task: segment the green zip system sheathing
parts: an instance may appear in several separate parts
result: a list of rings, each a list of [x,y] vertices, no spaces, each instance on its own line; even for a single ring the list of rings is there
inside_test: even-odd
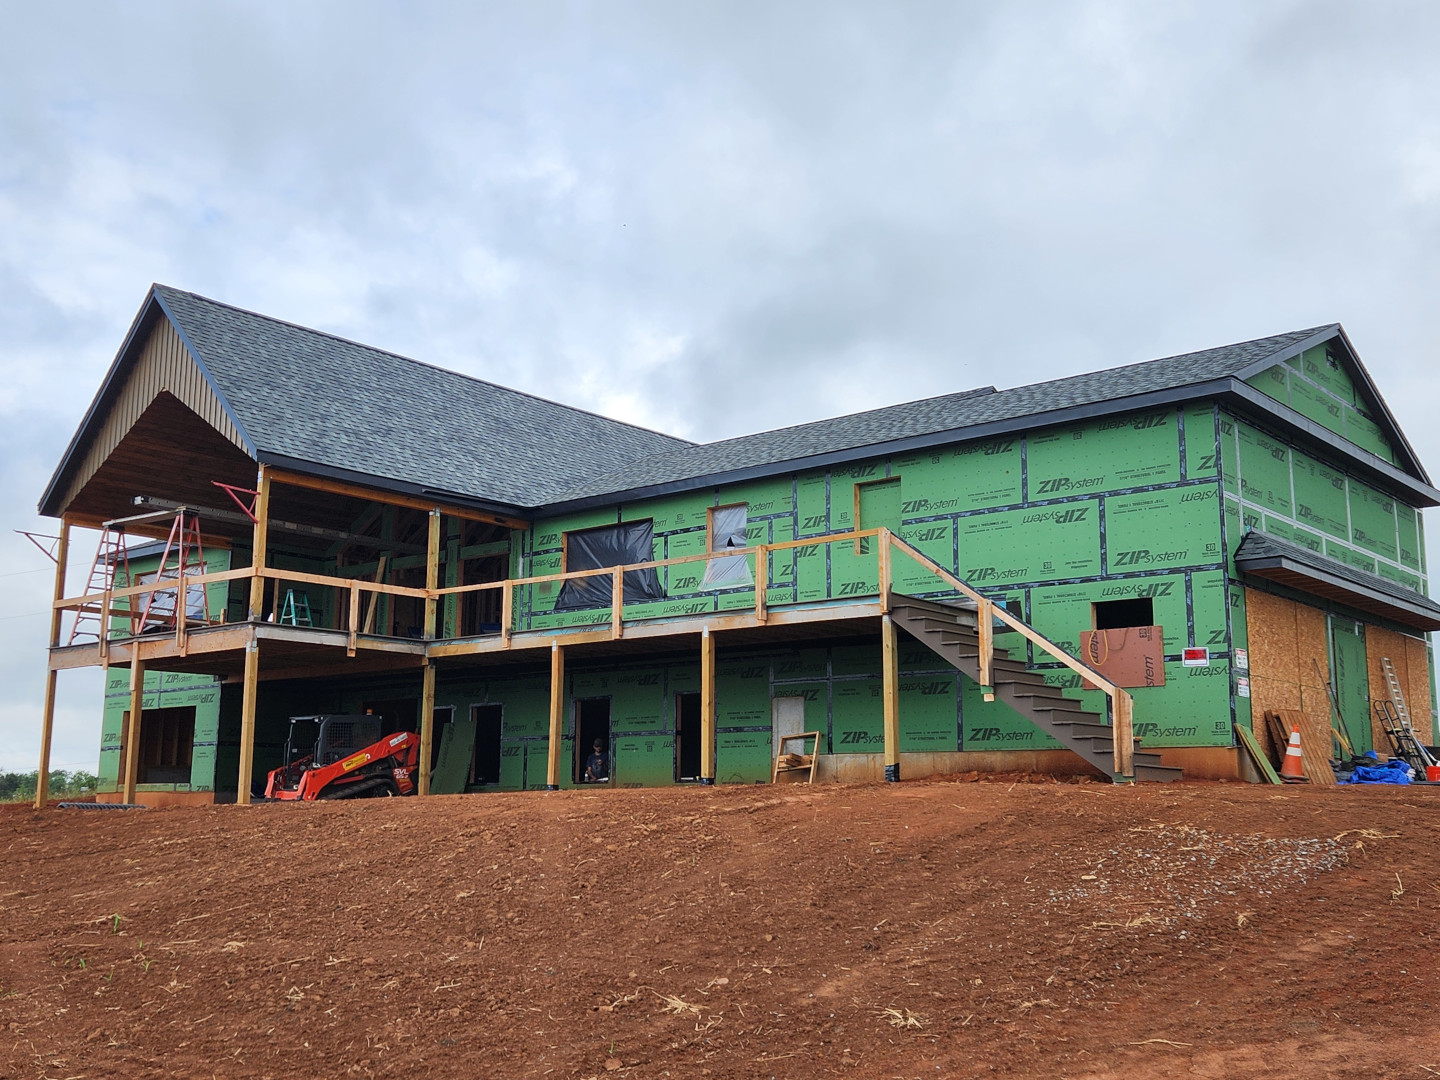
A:
[[[1336,343],[1330,342],[1313,348],[1248,380],[1249,384],[1275,400],[1287,405],[1355,445],[1394,464],[1401,460],[1378,423],[1372,408],[1363,398]]]
[[[1225,413],[1219,420],[1219,452],[1223,470],[1223,527],[1227,552],[1231,557],[1248,529],[1262,531],[1428,596],[1422,519],[1417,511],[1340,469],[1304,453],[1287,440]],[[1288,386],[1294,406],[1297,386],[1301,394],[1320,395],[1326,403],[1327,427],[1388,460],[1396,460],[1387,443],[1363,440],[1367,429],[1356,423],[1340,405],[1355,398],[1354,386],[1342,367],[1335,368],[1322,347],[1264,374],[1265,392],[1282,400],[1280,389]],[[1232,646],[1246,650],[1244,589],[1232,586],[1230,594]],[[1248,700],[1237,695],[1237,720],[1247,720]]]
[[[216,782],[220,713],[220,681],[210,676],[146,670],[141,710],[194,709],[194,725],[188,781],[140,785],[142,790],[213,791]],[[101,791],[118,790],[124,717],[129,707],[130,676],[128,667],[107,670],[100,753],[97,772]],[[205,567],[210,573],[230,569],[230,551],[214,547],[205,553]],[[225,610],[227,585],[222,582],[207,587],[206,599],[213,615]],[[157,570],[159,555],[132,560],[129,570],[136,580]],[[118,635],[129,634],[129,618],[114,617],[111,630]],[[192,587],[189,601],[193,611],[197,601],[199,587]],[[128,585],[123,573],[117,575],[117,587]]]
[[[1221,444],[1226,474],[1227,517],[1238,521],[1239,529],[1226,528],[1232,554],[1246,529],[1255,529],[1274,535],[1351,566],[1386,578],[1428,596],[1422,526],[1416,510],[1346,473],[1307,456],[1286,441],[1227,415],[1221,422]]]
[[[533,576],[561,571],[566,532],[631,521],[653,521],[653,559],[701,553],[707,546],[707,510],[746,503],[748,543],[774,543],[852,529],[858,504],[862,527],[887,526],[930,558],[996,599],[1072,650],[1093,622],[1092,603],[1150,596],[1165,637],[1166,686],[1134,689],[1136,731],[1144,725],[1146,746],[1230,745],[1232,737],[1231,649],[1235,633],[1221,522],[1220,439],[1213,405],[1161,408],[1083,423],[621,505],[537,523],[531,534],[516,533],[516,572]],[[1001,703],[967,702],[965,681],[951,668],[927,681],[948,680],[951,715],[942,741],[933,722],[938,694],[915,695],[902,705],[902,749],[1042,747],[1057,745]],[[872,596],[879,590],[875,552],[862,542],[843,541],[769,554],[767,600],[774,606]],[[702,563],[663,567],[657,571],[666,599],[624,604],[627,619],[750,608],[754,588],[704,589]],[[826,681],[827,732],[842,731],[831,752],[879,748],[880,730],[878,651],[874,670],[842,686]],[[557,586],[517,590],[516,627],[534,629],[609,623],[609,607],[556,612]],[[936,579],[905,558],[895,558],[895,590],[918,595],[945,596]],[[996,639],[1059,684],[1079,687],[1069,670],[1002,634]],[[1198,644],[1211,649],[1208,668],[1182,668],[1180,651]],[[793,685],[807,700],[807,720],[819,687],[802,680]],[[768,712],[757,709],[756,727],[769,728]],[[1103,695],[1086,693],[1087,704],[1103,708]]]

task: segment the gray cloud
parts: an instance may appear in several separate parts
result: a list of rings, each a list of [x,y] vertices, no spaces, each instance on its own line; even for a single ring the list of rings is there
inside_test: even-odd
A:
[[[0,60],[0,573],[40,568],[44,560],[9,530],[34,526],[33,504],[153,279],[696,438],[713,438],[986,383],[1013,385],[1338,319],[1344,322],[1423,457],[1440,461],[1433,421],[1440,211],[1440,10],[1429,4],[1274,3],[764,4],[134,4],[6,5]],[[0,579],[0,768],[33,761],[48,583],[43,572]],[[99,701],[94,679],[64,676],[57,762],[94,763]]]

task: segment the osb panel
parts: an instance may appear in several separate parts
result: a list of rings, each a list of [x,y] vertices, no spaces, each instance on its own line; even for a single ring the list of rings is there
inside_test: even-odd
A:
[[[1252,678],[1259,677],[1295,684],[1299,682],[1296,661],[1296,606],[1292,601],[1246,588],[1245,608],[1249,649],[1250,670]]]
[[[1264,712],[1303,708],[1299,684],[1251,675],[1251,700],[1252,730],[1263,751],[1270,754],[1274,748],[1263,718]]]
[[[1328,676],[1328,633],[1325,612],[1281,597],[1246,589],[1246,614],[1250,654],[1252,731],[1263,751],[1270,753],[1275,749],[1263,719],[1263,712],[1298,708],[1328,724],[1329,708],[1323,679]]]
[[[1321,687],[1309,686],[1302,688],[1302,710],[1310,719],[1318,732],[1322,727],[1327,730],[1333,727],[1331,718],[1333,711],[1327,689]],[[1347,716],[1347,733],[1358,722]]]
[[[1298,679],[1302,686],[1324,688],[1329,677],[1329,637],[1326,616],[1323,611],[1295,602]]]
[[[1425,642],[1416,638],[1405,637],[1408,677],[1405,687],[1413,724],[1425,743],[1432,746],[1435,742],[1434,719],[1431,714],[1429,662]]]
[[[1372,710],[1369,718],[1372,732],[1372,744],[1375,748],[1389,750],[1390,744],[1373,709],[1373,703],[1391,700],[1391,694],[1381,666],[1382,657],[1390,659],[1408,707],[1410,700],[1409,664],[1404,638],[1400,634],[1367,624],[1365,630],[1367,673]],[[1412,711],[1412,724],[1415,718]]]

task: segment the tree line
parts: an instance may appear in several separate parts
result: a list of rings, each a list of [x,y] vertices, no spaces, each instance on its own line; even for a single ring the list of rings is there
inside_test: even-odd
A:
[[[76,798],[94,795],[98,787],[98,778],[93,774],[82,771],[53,770],[49,774],[49,795],[54,798]],[[0,772],[0,802],[30,801],[35,797],[39,775],[37,770],[26,773]]]

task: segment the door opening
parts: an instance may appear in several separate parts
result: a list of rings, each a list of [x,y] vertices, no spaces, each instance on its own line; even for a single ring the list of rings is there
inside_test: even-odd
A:
[[[189,784],[191,779],[196,707],[191,706],[141,710],[140,749],[137,765],[137,784]],[[129,710],[124,713],[122,732],[128,732]],[[122,737],[121,771],[126,767]]]
[[[702,754],[701,707],[701,695],[697,692],[676,694],[676,780],[681,782],[699,780]]]
[[[574,778],[576,784],[611,783],[614,771],[610,733],[610,714],[611,698],[607,697],[584,699],[575,702],[576,728]]]
[[[805,698],[801,696],[774,697],[772,705],[773,740],[772,761],[780,755],[782,737],[803,734],[805,730]],[[792,744],[789,752],[795,752],[795,748]]]
[[[502,718],[503,706],[498,704],[472,705],[470,709],[471,720],[476,724],[476,730],[468,781],[469,785],[490,785],[500,783]]]

